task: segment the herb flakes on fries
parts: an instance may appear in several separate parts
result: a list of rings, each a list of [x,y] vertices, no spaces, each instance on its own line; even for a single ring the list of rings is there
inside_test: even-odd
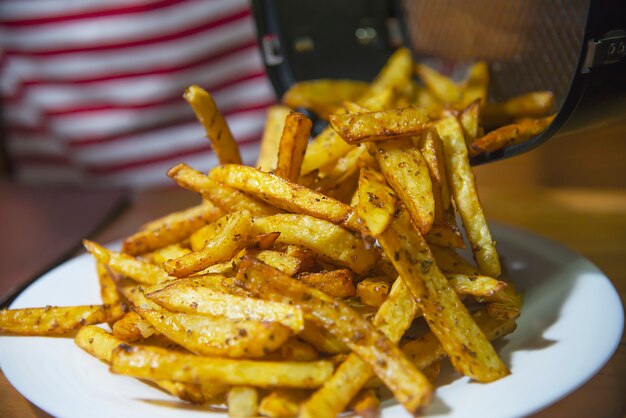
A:
[[[77,346],[111,366],[111,372],[144,379],[182,400],[203,405],[227,404],[229,416],[308,417],[334,417],[349,409],[364,416],[376,416],[388,391],[414,416],[428,405],[442,361],[448,358],[456,370],[479,382],[491,382],[510,373],[490,342],[514,331],[522,305],[522,295],[500,275],[500,260],[480,203],[468,157],[520,142],[540,133],[551,123],[552,93],[534,92],[499,103],[488,102],[489,73],[485,62],[474,63],[461,83],[412,60],[408,49],[398,49],[371,84],[346,80],[315,80],[293,85],[280,104],[270,108],[256,168],[242,164],[236,142],[208,92],[192,85],[184,95],[203,125],[221,164],[205,174],[181,163],[166,173],[180,186],[202,196],[201,204],[158,218],[124,240],[120,253],[87,240],[83,243],[95,259],[103,305],[0,310],[0,333],[31,335],[74,335]],[[306,107],[331,124],[309,141],[311,121],[293,109]],[[455,220],[458,213],[476,264],[466,261],[456,250],[466,246]],[[110,325],[112,333],[96,324]]]

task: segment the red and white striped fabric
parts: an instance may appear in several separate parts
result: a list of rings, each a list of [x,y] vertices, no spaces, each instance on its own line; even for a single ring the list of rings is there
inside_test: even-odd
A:
[[[244,162],[254,161],[267,107],[276,100],[257,49],[253,20],[248,0],[80,0],[3,0],[0,4],[0,90],[2,97],[8,152],[18,180],[29,182],[77,183],[98,186],[150,187],[169,183],[164,171],[178,162],[185,162],[203,171],[217,163],[202,129],[182,96],[185,86],[198,84],[212,93],[240,145]]]

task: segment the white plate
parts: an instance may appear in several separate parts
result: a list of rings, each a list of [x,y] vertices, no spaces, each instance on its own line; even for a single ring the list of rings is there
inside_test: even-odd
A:
[[[519,230],[498,226],[493,231],[513,281],[525,292],[525,305],[515,333],[496,345],[501,356],[511,369],[512,375],[491,384],[475,384],[450,372],[442,373],[434,401],[425,412],[426,416],[449,417],[511,417],[527,415],[558,400],[587,381],[606,363],[618,345],[623,330],[623,311],[618,295],[606,276],[587,260],[555,243]],[[0,365],[9,381],[30,401],[54,416],[72,418],[125,416],[157,418],[162,417],[207,417],[206,410],[180,404],[173,398],[134,379],[110,374],[106,365],[94,359],[73,344],[70,338],[0,337]],[[99,291],[92,260],[87,256],[80,256],[49,272],[23,292],[11,307],[99,303]],[[384,417],[406,416],[404,409],[390,401],[384,408]]]

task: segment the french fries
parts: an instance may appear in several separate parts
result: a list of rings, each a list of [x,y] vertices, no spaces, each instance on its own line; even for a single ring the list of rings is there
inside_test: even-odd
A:
[[[263,388],[276,387],[301,388],[308,389],[317,387],[330,376],[333,370],[332,362],[322,360],[311,362],[271,362],[244,360],[236,360],[196,356],[156,347],[122,345],[113,350],[111,372],[152,380],[168,380],[187,383],[222,383],[230,385],[259,387]]]
[[[287,115],[279,145],[276,169],[275,174],[293,182],[297,182],[299,178],[306,148],[307,146],[312,124],[311,120],[301,113],[294,112]]]
[[[238,146],[223,116],[217,107],[211,95],[200,87],[193,85],[186,89],[183,97],[189,103],[197,117],[204,127],[207,136],[211,142],[221,164],[241,164],[241,159]]]
[[[214,146],[221,164],[205,174],[181,163],[166,173],[180,186],[202,196],[202,203],[156,219],[125,239],[121,253],[87,240],[83,244],[95,258],[103,305],[0,310],[0,332],[27,335],[76,334],[75,343],[96,358],[111,364],[111,372],[147,380],[182,400],[198,404],[227,403],[229,416],[334,417],[349,409],[362,416],[375,417],[389,392],[413,415],[429,403],[442,362],[447,356],[456,370],[479,382],[491,382],[509,373],[489,342],[513,331],[522,308],[522,295],[500,275],[499,258],[479,201],[468,157],[532,138],[548,126],[554,97],[549,92],[535,92],[498,103],[488,103],[489,75],[486,62],[474,63],[459,83],[425,66],[414,64],[408,49],[398,49],[372,83],[320,80],[294,85],[282,99],[288,106],[271,107],[256,168],[242,165],[235,141],[209,93],[194,85],[184,93]],[[309,142],[311,122],[292,107],[308,107],[331,124]],[[455,250],[465,245],[455,220],[459,213],[477,266],[465,260]],[[112,334],[93,324],[110,323]],[[422,85],[411,78],[418,72]]]
[[[451,189],[475,258],[481,272],[486,275],[493,277],[499,277],[501,270],[498,255],[479,201],[474,177],[469,165],[466,147],[461,126],[455,116],[448,116],[439,121],[436,126],[444,145],[445,160],[449,176]]]

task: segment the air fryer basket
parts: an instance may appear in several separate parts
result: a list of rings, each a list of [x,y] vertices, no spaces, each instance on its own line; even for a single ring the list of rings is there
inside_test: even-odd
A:
[[[565,0],[548,2],[543,0],[399,0],[344,0],[340,1],[322,0],[253,0],[260,44],[267,71],[279,96],[295,81],[319,78],[347,78],[371,80],[393,50],[403,44],[410,47],[416,59],[430,64],[457,79],[461,78],[465,68],[475,60],[487,60],[490,68],[490,98],[496,101],[534,90],[551,90],[555,95],[557,116],[549,128],[531,141],[474,158],[471,163],[478,164],[515,155],[535,147],[557,133],[603,122],[626,114],[626,2],[621,0]]]

